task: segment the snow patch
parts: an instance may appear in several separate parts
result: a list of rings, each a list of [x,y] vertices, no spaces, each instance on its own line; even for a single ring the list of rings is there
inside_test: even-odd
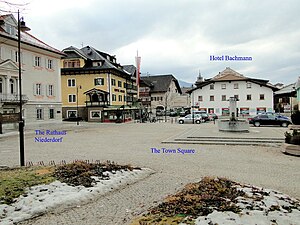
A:
[[[31,218],[35,216],[41,215],[56,208],[61,206],[66,207],[80,207],[80,205],[88,202],[100,196],[117,189],[125,185],[134,183],[148,176],[154,172],[153,170],[145,168],[139,170],[127,171],[121,170],[114,173],[106,172],[109,176],[109,180],[101,180],[97,177],[95,177],[96,183],[93,187],[87,188],[83,186],[70,186],[59,181],[55,181],[50,184],[34,186],[28,189],[25,195],[19,197],[17,201],[11,205],[4,204],[0,205],[0,225],[11,225]]]

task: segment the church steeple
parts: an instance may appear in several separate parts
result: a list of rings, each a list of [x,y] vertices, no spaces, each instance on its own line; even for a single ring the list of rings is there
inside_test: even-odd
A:
[[[199,74],[195,83],[196,86],[199,86],[197,85],[203,82],[203,77],[201,76],[201,72],[199,69]]]

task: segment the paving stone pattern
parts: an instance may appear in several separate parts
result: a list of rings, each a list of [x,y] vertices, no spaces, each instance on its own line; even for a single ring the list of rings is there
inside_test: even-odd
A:
[[[65,124],[39,125],[27,127],[25,139],[26,159],[35,163],[39,161],[49,162],[51,159],[57,162],[63,159],[69,161],[76,159],[103,160],[111,160],[121,163],[130,163],[137,166],[152,168],[157,172],[145,179],[122,189],[114,191],[104,196],[100,196],[91,203],[64,210],[60,209],[29,221],[20,224],[25,225],[44,225],[65,224],[80,225],[84,224],[119,225],[128,224],[133,217],[146,211],[149,206],[157,204],[168,194],[174,193],[187,183],[198,181],[201,177],[210,175],[226,177],[237,181],[278,190],[300,199],[300,158],[282,154],[279,147],[238,146],[171,144],[162,144],[161,141],[180,135],[204,135],[220,135],[215,130],[217,126],[212,123],[195,125],[162,123],[152,123],[104,124],[92,124],[82,123],[78,126],[64,123]],[[18,136],[11,136],[7,135],[0,137],[0,165],[12,166],[19,164]],[[35,143],[33,129],[46,129],[67,130],[62,143]],[[260,132],[260,136],[276,136],[281,137],[288,128],[256,127],[254,132]],[[195,149],[195,154],[161,153],[152,153],[151,148],[161,149]]]

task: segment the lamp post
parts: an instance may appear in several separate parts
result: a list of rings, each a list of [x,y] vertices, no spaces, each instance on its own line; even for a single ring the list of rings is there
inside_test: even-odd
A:
[[[20,149],[20,164],[21,166],[25,166],[25,160],[24,141],[24,121],[22,115],[22,78],[21,74],[22,72],[21,65],[22,67],[21,58],[21,46],[20,48],[21,42],[21,28],[26,31],[30,30],[29,28],[25,26],[25,23],[22,17],[22,21],[21,22],[20,16],[19,9],[18,12],[18,58],[19,72],[18,76],[19,80],[19,106],[20,110],[19,115],[19,129]]]
[[[76,105],[77,113],[77,117],[76,122],[77,120],[77,125],[79,125],[79,113],[78,98],[79,98],[78,95],[78,89],[81,89],[81,85],[77,86],[76,87]]]

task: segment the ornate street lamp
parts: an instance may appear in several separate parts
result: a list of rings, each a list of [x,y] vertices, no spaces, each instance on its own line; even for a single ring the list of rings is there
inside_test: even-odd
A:
[[[21,40],[21,29],[25,31],[31,30],[29,28],[25,26],[25,22],[24,22],[22,17],[20,20],[20,14],[18,9],[18,53],[19,71],[19,106],[20,110],[19,115],[19,128],[20,148],[20,164],[21,166],[25,166],[25,160],[24,141],[24,121],[22,115],[22,78],[21,74],[22,72],[21,65],[22,67],[21,56],[21,46],[20,48]]]

